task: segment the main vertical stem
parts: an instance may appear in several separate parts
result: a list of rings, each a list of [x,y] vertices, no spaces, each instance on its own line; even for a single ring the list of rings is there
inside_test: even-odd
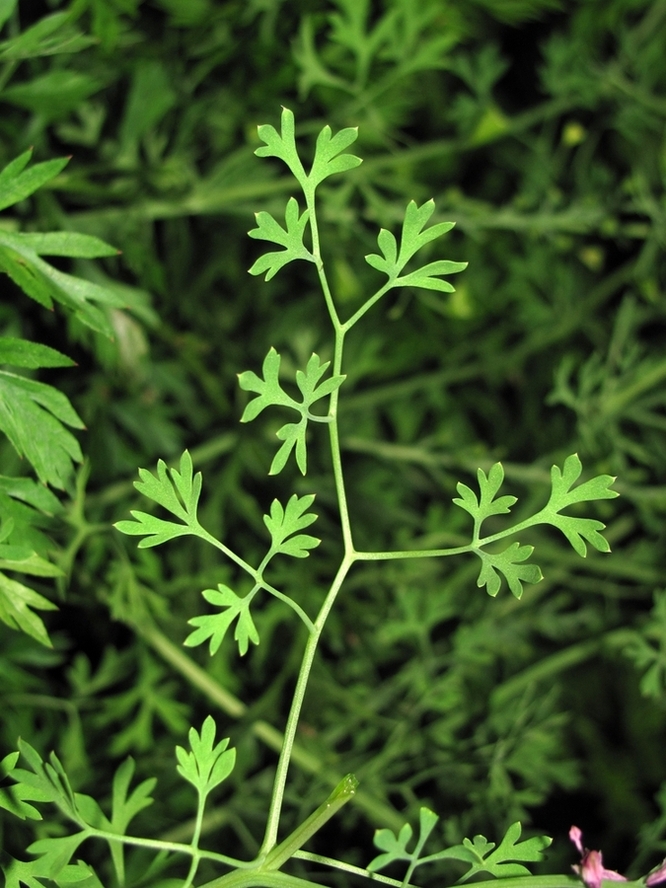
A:
[[[344,556],[308,637],[285,731],[284,740],[277,767],[265,835],[257,860],[261,863],[277,843],[277,836],[288,770],[295,740],[296,731],[315,654],[323,628],[343,582],[356,557],[353,545],[342,467],[337,415],[339,388],[331,394],[329,410],[329,431],[334,477],[339,506],[344,548]],[[338,316],[324,269],[319,242],[319,235],[314,202],[314,191],[304,187],[307,205],[310,211],[310,223],[315,261],[325,300],[335,332],[333,376],[341,374],[344,339],[346,332]]]

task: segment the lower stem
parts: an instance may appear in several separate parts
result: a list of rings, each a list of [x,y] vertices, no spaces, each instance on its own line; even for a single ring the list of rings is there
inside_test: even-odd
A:
[[[315,654],[324,625],[342,584],[354,560],[351,556],[345,555],[318,615],[305,647],[303,658],[285,731],[284,740],[277,767],[265,835],[257,860],[262,862],[277,842],[277,835],[287,776],[298,723]]]

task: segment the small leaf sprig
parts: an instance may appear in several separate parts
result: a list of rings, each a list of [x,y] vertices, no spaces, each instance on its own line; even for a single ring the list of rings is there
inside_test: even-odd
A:
[[[538,836],[519,842],[522,831],[521,825],[518,821],[508,828],[499,846],[478,834],[472,840],[465,838],[461,844],[421,857],[422,851],[439,818],[437,814],[422,806],[419,819],[419,837],[412,851],[406,850],[414,834],[410,824],[406,823],[396,836],[391,829],[380,829],[375,832],[374,844],[382,853],[376,856],[367,867],[372,874],[399,860],[409,864],[402,883],[403,887],[409,885],[415,869],[422,865],[446,859],[459,861],[468,864],[469,868],[457,882],[462,883],[479,874],[487,874],[496,878],[504,878],[529,875],[529,870],[522,863],[540,861],[544,850],[553,842],[547,836]]]
[[[298,533],[317,519],[316,513],[305,513],[314,501],[314,495],[292,496],[285,509],[276,499],[272,504],[270,516],[263,516],[272,541],[267,554],[256,569],[204,529],[198,519],[198,507],[202,486],[201,471],[194,474],[191,455],[186,450],[181,456],[179,468],[168,468],[163,460],[158,461],[157,476],[145,469],[139,469],[140,480],[134,484],[139,491],[180,519],[178,523],[160,518],[140,510],[132,510],[133,520],[122,520],[113,525],[124,534],[143,536],[138,544],[139,548],[152,547],[184,535],[194,535],[215,546],[244,570],[254,581],[249,594],[241,597],[225,584],[218,584],[217,590],[207,589],[202,592],[204,599],[220,609],[217,613],[192,618],[189,622],[195,629],[183,643],[188,646],[196,646],[210,639],[210,654],[216,653],[230,626],[237,620],[234,636],[242,656],[246,653],[250,643],[259,644],[259,637],[250,612],[250,604],[261,589],[288,603],[310,630],[313,623],[299,604],[266,582],[264,574],[270,562],[276,555],[283,554],[298,558],[307,557],[310,550],[320,544],[319,538]]]
[[[501,587],[501,575],[503,575],[513,595],[519,599],[523,592],[523,582],[536,583],[543,577],[538,565],[525,563],[535,548],[515,542],[500,553],[484,552],[484,546],[530,527],[542,524],[550,524],[561,531],[580,557],[587,557],[587,542],[600,552],[610,552],[610,546],[601,533],[605,525],[599,520],[561,514],[562,510],[572,505],[595,500],[616,498],[618,493],[610,488],[615,478],[609,475],[600,475],[574,487],[582,472],[582,465],[577,453],[566,458],[562,469],[555,465],[551,468],[551,491],[547,504],[539,512],[512,528],[481,538],[481,524],[490,516],[509,513],[518,498],[510,495],[496,496],[504,480],[504,471],[501,463],[494,464],[487,476],[482,469],[478,469],[479,496],[463,483],[456,485],[460,495],[452,501],[471,515],[475,521],[471,546],[482,562],[477,585],[486,588],[489,595],[496,596]]]

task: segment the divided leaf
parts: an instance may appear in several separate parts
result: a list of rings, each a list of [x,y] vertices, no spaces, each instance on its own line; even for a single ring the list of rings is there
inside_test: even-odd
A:
[[[459,881],[466,881],[478,873],[487,873],[497,878],[505,878],[517,876],[530,875],[529,869],[516,861],[537,862],[541,860],[545,849],[553,842],[548,836],[536,836],[518,843],[522,830],[520,822],[515,822],[508,829],[499,846],[494,851],[495,843],[490,843],[482,836],[475,836],[473,841],[464,838],[463,846],[471,853],[472,867]]]
[[[32,155],[32,147],[5,166],[0,173],[0,211],[27,198],[41,187],[60,173],[70,161],[69,157],[59,158],[35,164],[27,169]]]
[[[354,155],[340,153],[357,139],[358,133],[356,128],[345,128],[333,136],[330,126],[325,126],[319,133],[316,144],[315,155],[310,173],[306,174],[298,153],[295,141],[295,122],[293,112],[283,106],[281,118],[281,130],[280,135],[272,125],[263,125],[258,127],[259,138],[267,144],[255,150],[255,154],[262,157],[276,157],[284,161],[307,195],[312,196],[318,184],[331,175],[351,169],[361,164],[362,159]]]
[[[373,859],[367,868],[370,872],[375,872],[395,861],[402,860],[411,862],[413,868],[429,861],[432,857],[419,859],[424,846],[439,818],[436,814],[426,807],[420,809],[419,838],[412,852],[407,852],[407,845],[410,841],[413,833],[411,825],[407,823],[402,826],[397,836],[389,829],[380,829],[375,832],[374,839],[374,845],[384,852]]]
[[[534,547],[526,545],[522,547],[517,541],[500,553],[490,554],[482,550],[475,550],[483,563],[476,583],[479,588],[486,586],[488,594],[494,597],[498,594],[501,586],[500,572],[504,576],[512,593],[517,599],[521,598],[523,591],[522,582],[537,583],[543,578],[540,568],[534,564],[521,564],[532,555]]]
[[[252,370],[239,374],[239,384],[243,390],[256,392],[259,396],[248,403],[241,418],[241,423],[253,420],[268,406],[283,406],[290,407],[301,414],[300,422],[284,424],[275,435],[284,442],[276,454],[270,467],[269,474],[278,474],[286,463],[291,451],[295,450],[296,462],[302,474],[306,475],[307,467],[306,434],[308,421],[315,418],[310,412],[310,407],[318,400],[333,393],[342,383],[346,377],[342,375],[330,377],[320,383],[320,379],[329,366],[330,362],[322,362],[314,352],[307,364],[305,372],[297,370],[296,383],[303,397],[301,404],[290,397],[282,388],[279,381],[279,372],[281,357],[272,347],[264,360],[262,370],[264,378],[260,378]],[[321,421],[324,417],[315,417]]]
[[[281,117],[281,131],[280,135],[272,125],[262,125],[258,127],[259,138],[266,143],[266,147],[257,148],[254,153],[261,157],[276,157],[283,160],[299,183],[304,189],[307,179],[305,172],[299,157],[295,141],[295,122],[293,112],[283,106]]]
[[[40,481],[62,490],[73,469],[73,463],[82,461],[81,449],[76,439],[65,427],[84,428],[83,423],[65,395],[52,386],[5,371],[0,371],[0,429],[6,434],[19,456],[27,458],[34,468]]]
[[[420,837],[413,851],[409,852],[406,847],[412,836],[412,827],[408,824],[404,825],[396,837],[390,829],[376,830],[374,844],[384,852],[372,860],[368,867],[369,872],[374,872],[398,860],[410,861],[409,876],[416,867],[426,863],[447,859],[457,860],[469,864],[470,868],[458,881],[465,882],[478,873],[487,873],[497,878],[530,875],[529,869],[521,863],[541,861],[543,852],[553,841],[547,836],[537,836],[518,843],[521,833],[521,824],[517,822],[511,825],[497,848],[482,835],[475,836],[473,840],[465,838],[462,844],[448,848],[421,858],[419,854],[439,817],[427,808],[420,808]]]
[[[457,489],[460,495],[452,501],[471,514],[475,521],[475,528],[477,535],[482,522],[491,515],[510,513],[510,508],[518,501],[515,496],[505,495],[496,499],[494,499],[504,480],[504,472],[502,464],[498,462],[492,466],[487,477],[481,467],[476,471],[479,485],[480,498],[468,486],[462,483],[457,483]]]
[[[251,595],[241,598],[226,585],[218,584],[217,590],[207,589],[201,593],[207,602],[225,609],[219,613],[200,616],[190,619],[188,623],[198,628],[185,639],[184,644],[190,647],[197,646],[210,638],[210,654],[215,655],[234,619],[238,620],[234,634],[234,638],[238,643],[240,655],[247,653],[250,640],[254,644],[259,644],[259,637],[250,613]]]
[[[238,375],[239,384],[241,389],[257,393],[259,396],[248,403],[241,417],[241,422],[248,422],[254,420],[267,406],[288,406],[298,410],[300,405],[285,392],[279,382],[279,370],[282,356],[271,346],[262,366],[263,380],[252,371],[246,371]]]
[[[276,498],[271,505],[270,515],[264,515],[264,521],[271,535],[272,541],[271,552],[289,555],[298,558],[306,558],[309,554],[309,550],[314,548],[320,544],[321,540],[310,535],[297,533],[312,524],[318,516],[313,513],[306,513],[307,509],[311,506],[315,498],[314,494],[298,497],[295,493],[289,500],[285,509]]]
[[[47,647],[52,646],[42,619],[36,614],[34,610],[58,610],[57,606],[43,596],[27,586],[0,573],[0,620],[12,628],[23,632]]]
[[[600,552],[610,552],[610,546],[600,532],[606,527],[601,521],[557,514],[563,509],[572,504],[594,500],[616,498],[619,494],[609,487],[616,479],[609,475],[600,475],[585,482],[572,489],[573,485],[582,472],[582,464],[577,454],[572,454],[566,459],[562,471],[556,465],[551,468],[551,495],[545,508],[539,515],[539,521],[551,524],[560,529],[575,550],[581,557],[585,557],[587,553],[586,541]]]
[[[299,259],[314,262],[314,256],[305,246],[303,242],[304,233],[309,217],[309,211],[305,210],[303,214],[299,216],[299,205],[295,198],[291,197],[288,202],[285,212],[285,229],[276,221],[270,213],[263,211],[254,215],[259,226],[248,233],[251,238],[270,241],[285,247],[284,250],[267,253],[257,259],[249,270],[249,274],[256,275],[266,272],[265,280],[270,280],[283,266],[292,261]]]
[[[51,310],[55,300],[73,311],[80,321],[94,330],[112,338],[114,332],[106,312],[98,306],[124,308],[126,303],[116,288],[107,287],[60,271],[42,259],[42,255],[92,258],[119,254],[117,250],[98,238],[85,234],[69,232],[25,233],[0,230],[0,271],[6,273],[29,297]],[[25,159],[23,154],[0,172],[0,208],[22,198],[38,188],[68,161],[52,161],[37,165],[16,178],[14,164]]]
[[[176,537],[198,532],[199,527],[197,516],[197,510],[202,484],[202,476],[200,471],[194,475],[191,456],[187,450],[182,454],[180,461],[180,472],[174,468],[168,470],[164,460],[158,460],[157,477],[145,469],[139,469],[140,481],[133,483],[137,490],[174,514],[185,523],[179,524],[158,518],[142,511],[131,510],[134,520],[121,520],[114,525],[120,532],[130,535],[143,535],[147,537],[138,543],[138,548],[146,548],[161,544]]]
[[[423,228],[435,209],[434,200],[429,200],[419,208],[413,200],[408,204],[404,218],[399,252],[395,235],[383,228],[378,235],[378,245],[382,253],[365,255],[366,262],[376,269],[388,275],[392,287],[410,286],[449,292],[454,292],[453,286],[438,275],[458,273],[466,268],[467,263],[448,260],[438,260],[400,278],[400,273],[410,259],[424,246],[453,228],[455,223],[447,222],[435,224],[423,232]]]
[[[358,138],[358,130],[354,127],[345,128],[332,137],[331,127],[327,125],[320,132],[317,139],[315,155],[309,178],[313,189],[322,181],[329,176],[355,168],[362,163],[362,159],[352,154],[340,153]]]
[[[191,751],[186,751],[183,747],[176,746],[176,755],[179,763],[176,768],[183,778],[192,783],[201,795],[205,796],[213,789],[227,778],[234,768],[236,755],[236,749],[228,749],[229,738],[225,738],[214,745],[216,728],[213,718],[209,715],[204,721],[200,735],[192,726],[188,735]]]

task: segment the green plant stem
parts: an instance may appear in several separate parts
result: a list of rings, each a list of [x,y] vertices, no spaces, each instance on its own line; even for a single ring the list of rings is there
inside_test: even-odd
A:
[[[314,630],[308,638],[305,648],[284,736],[283,745],[278,762],[264,840],[256,861],[261,863],[276,844],[278,827],[283,800],[287,774],[294,745],[295,736],[310,673],[321,633],[342,584],[354,560],[353,555],[346,553],[315,621]]]
[[[354,796],[359,782],[353,775],[349,774],[344,778],[325,802],[321,805],[282,842],[269,853],[261,867],[262,871],[268,871],[277,870],[298,851],[306,841],[320,829],[343,806]]]
[[[318,854],[298,850],[294,853],[292,857],[299,859],[323,865],[332,868],[337,869],[375,881],[392,886],[392,888],[402,888],[402,882],[377,873],[370,872],[366,869]]]
[[[201,850],[191,844],[187,844],[129,836],[125,836],[96,828],[86,827],[86,831],[90,832],[90,837],[131,846],[147,848],[161,852],[184,854],[194,858],[197,862],[202,859],[207,859],[239,869],[250,867],[248,862],[239,860],[220,853]]]

